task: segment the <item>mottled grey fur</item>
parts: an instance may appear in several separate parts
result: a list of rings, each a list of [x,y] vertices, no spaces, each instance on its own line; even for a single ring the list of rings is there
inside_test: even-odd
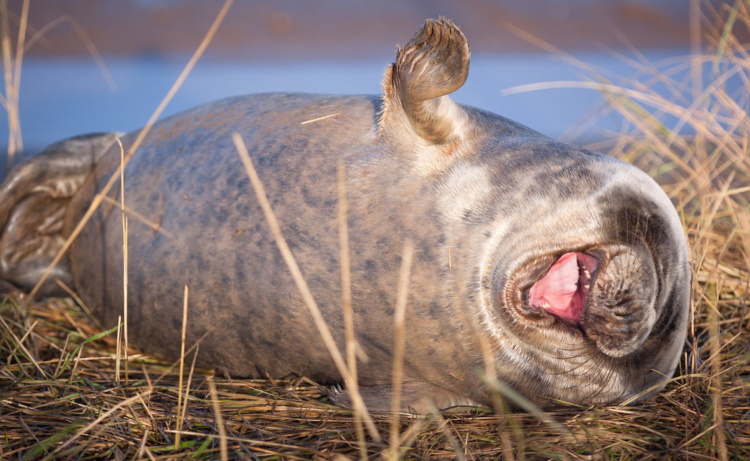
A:
[[[325,384],[341,381],[272,237],[231,140],[235,131],[243,137],[291,248],[340,348],[344,343],[337,221],[336,164],[344,160],[349,204],[354,320],[358,343],[368,359],[357,364],[364,401],[374,410],[389,410],[393,343],[393,315],[402,247],[406,238],[416,242],[407,309],[403,407],[421,410],[425,397],[441,408],[459,404],[492,403],[482,376],[485,363],[479,337],[488,337],[496,376],[543,407],[560,400],[586,404],[618,403],[639,394],[652,394],[674,371],[684,342],[689,302],[689,278],[685,238],[673,206],[658,186],[640,170],[605,156],[562,144],[498,115],[455,104],[447,95],[463,84],[468,73],[469,50],[463,35],[449,20],[428,21],[400,53],[384,79],[384,96],[334,96],[295,94],[266,94],[229,98],[181,113],[156,124],[125,171],[125,205],[159,228],[129,217],[129,340],[144,351],[172,359],[179,358],[183,285],[190,285],[187,345],[200,341],[198,363],[240,377],[304,375]],[[104,203],[75,242],[60,270],[107,328],[122,314],[122,227],[119,207]],[[109,135],[63,142],[12,173],[0,190],[0,226],[13,230],[9,216],[24,216],[31,228],[43,217],[23,209],[24,202],[47,191],[8,192],[25,168],[59,171],[44,162],[60,153],[88,173],[92,147],[97,164],[67,206],[59,239],[68,235],[120,162],[120,150]],[[527,291],[563,252],[584,251],[600,261],[581,325],[573,325],[527,305]],[[137,135],[133,132],[121,138],[127,151]],[[2,278],[16,281],[14,269],[3,267]],[[45,259],[31,259],[37,273]],[[18,245],[5,245],[5,253],[14,253]],[[346,393],[334,395],[346,405]]]

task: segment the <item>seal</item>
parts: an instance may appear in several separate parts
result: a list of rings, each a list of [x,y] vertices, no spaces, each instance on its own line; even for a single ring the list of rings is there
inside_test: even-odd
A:
[[[345,163],[355,334],[363,356],[357,366],[360,392],[371,411],[390,411],[394,341],[393,315],[403,244],[408,238],[415,247],[407,304],[402,408],[423,411],[429,401],[440,409],[456,405],[492,405],[492,392],[484,376],[490,374],[544,408],[564,403],[607,404],[645,398],[660,389],[675,370],[685,339],[690,285],[686,239],[672,202],[649,176],[627,163],[552,140],[507,118],[453,102],[448,96],[467,80],[470,54],[466,38],[450,20],[428,20],[397,56],[384,75],[382,96],[353,95],[265,94],[234,97],[201,106],[157,122],[126,167],[124,186],[129,228],[129,340],[143,351],[171,359],[179,358],[184,284],[190,285],[187,345],[199,343],[198,364],[240,377],[303,375],[322,383],[338,384],[342,380],[312,323],[312,319],[275,244],[231,139],[234,132],[242,136],[301,270],[339,347],[345,343],[337,218],[337,162]],[[26,288],[32,285],[121,162],[115,134],[98,134],[61,141],[14,170],[0,188],[0,278]],[[115,325],[123,307],[122,227],[118,186],[99,207],[52,276],[70,283],[106,328]],[[137,132],[120,137],[126,151],[132,147]],[[345,390],[332,396],[345,405],[349,397]],[[47,284],[46,294],[55,294],[55,285]]]

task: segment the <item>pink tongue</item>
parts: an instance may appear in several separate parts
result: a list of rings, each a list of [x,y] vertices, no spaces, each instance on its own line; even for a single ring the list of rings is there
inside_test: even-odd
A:
[[[571,252],[563,255],[549,270],[545,276],[531,287],[529,294],[529,304],[534,307],[541,308],[562,318],[576,322],[581,320],[586,297],[589,291],[592,273],[597,269],[598,262],[595,258],[578,252]]]

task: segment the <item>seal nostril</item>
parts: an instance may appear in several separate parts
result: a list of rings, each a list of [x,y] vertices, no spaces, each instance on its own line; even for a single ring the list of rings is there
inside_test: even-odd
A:
[[[633,302],[633,298],[628,296],[621,299],[612,307],[616,307],[615,308],[624,306]]]

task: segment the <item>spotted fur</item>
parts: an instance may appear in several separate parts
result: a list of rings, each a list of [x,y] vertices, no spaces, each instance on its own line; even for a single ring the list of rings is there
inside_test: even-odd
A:
[[[344,343],[337,216],[336,164],[344,161],[348,196],[354,318],[357,341],[368,360],[357,363],[361,392],[372,410],[389,410],[394,339],[393,313],[402,246],[408,238],[416,247],[406,318],[403,408],[424,411],[429,400],[440,408],[462,404],[492,404],[484,369],[541,406],[616,403],[646,397],[659,389],[674,371],[684,342],[689,302],[689,278],[686,243],[678,216],[666,195],[646,174],[625,163],[555,141],[503,117],[454,103],[448,95],[463,84],[468,75],[469,47],[463,34],[450,20],[429,20],[399,53],[384,77],[383,96],[345,96],[270,94],[235,97],[207,104],[157,122],[125,170],[125,195],[129,211],[129,340],[146,352],[173,359],[179,356],[184,284],[190,285],[187,346],[200,342],[198,364],[241,377],[304,375],[326,384],[342,381],[280,256],[230,138],[238,132],[245,141],[295,257],[340,348]],[[120,150],[110,134],[64,141],[12,172],[0,189],[0,226],[3,230],[2,278],[29,288],[120,163]],[[108,329],[122,313],[122,228],[119,208],[106,203],[94,214],[54,276],[67,280]],[[562,254],[582,251],[599,261],[580,325],[574,324],[528,304],[528,290]],[[350,401],[345,389],[331,396],[344,405]],[[137,133],[122,136],[123,147],[130,150]],[[110,198],[119,200],[118,186]]]

